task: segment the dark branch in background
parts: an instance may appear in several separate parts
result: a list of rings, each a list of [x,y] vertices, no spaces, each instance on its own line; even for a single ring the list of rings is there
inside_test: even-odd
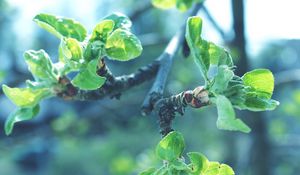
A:
[[[138,18],[144,13],[152,9],[152,4],[150,0],[149,2],[148,2],[145,4],[144,4],[138,8],[133,12],[132,12],[130,16],[129,14],[129,18],[133,21],[134,21]]]
[[[235,36],[232,42],[233,46],[238,50],[238,57],[239,59],[236,66],[237,66],[237,72],[236,70],[237,75],[241,76],[246,72],[247,72],[249,67],[247,54],[246,51],[246,43],[244,31],[245,31],[244,16],[244,0],[232,0],[233,20],[234,21],[233,24],[234,34]]]
[[[276,73],[274,76],[275,76],[275,86],[281,86],[287,84],[293,83],[300,82],[300,69],[295,69],[293,70],[288,70]]]
[[[179,49],[182,44],[183,44],[185,33],[185,24],[184,24],[179,31],[171,40],[164,51],[158,58],[157,60],[160,62],[160,66],[154,83],[152,87],[146,97],[143,103],[142,108],[142,115],[146,115],[150,114],[153,109],[155,103],[160,99],[161,99],[163,94],[167,78],[173,62],[173,59],[176,53]],[[199,10],[202,7],[202,3],[197,3],[191,11],[190,15],[188,16],[193,16],[197,14]]]
[[[204,5],[202,9],[206,16],[213,26],[214,28],[220,35],[223,39],[224,40],[226,41],[227,37],[226,39],[226,35],[224,31],[223,30],[215,20],[205,6]]]

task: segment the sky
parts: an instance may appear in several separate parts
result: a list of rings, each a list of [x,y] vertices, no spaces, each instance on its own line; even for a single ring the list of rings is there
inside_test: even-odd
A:
[[[300,24],[299,20],[300,14],[300,0],[247,0],[245,2],[245,17],[246,25],[245,23],[247,41],[248,43],[247,45],[249,54],[253,56],[257,55],[262,48],[269,42],[273,40],[282,39],[300,39]],[[219,24],[223,27],[225,31],[229,32],[231,28],[232,24],[230,0],[206,0],[205,4],[208,8],[212,15]]]
[[[245,3],[246,31],[247,45],[249,56],[256,56],[264,46],[270,41],[280,39],[300,39],[300,25],[299,21],[300,13],[299,6],[300,8],[300,0],[246,0]],[[28,21],[30,21],[34,15],[42,11],[48,11],[55,12],[55,10],[60,11],[58,4],[62,2],[58,0],[50,0],[46,1],[34,0],[27,1],[21,0],[9,0],[8,2],[13,6],[20,8],[20,17],[19,21],[21,26],[27,25],[23,32],[30,34],[33,31],[31,27],[35,25],[28,25]],[[218,23],[226,33],[230,34],[232,23],[230,0],[206,0],[205,5]],[[78,19],[79,21],[83,21],[84,25],[91,25],[96,20],[92,10],[77,10],[71,7],[67,12],[69,16]],[[93,9],[96,7],[94,0],[66,0],[63,2],[70,2],[72,5],[81,7],[87,9]],[[209,24],[205,25],[203,31],[207,31],[209,32],[204,32],[207,39],[218,43],[222,43],[220,36],[213,30],[211,25],[207,22]],[[100,0],[96,3],[104,3]],[[22,37],[26,37],[29,35],[25,35]],[[79,19],[84,17],[84,19]]]

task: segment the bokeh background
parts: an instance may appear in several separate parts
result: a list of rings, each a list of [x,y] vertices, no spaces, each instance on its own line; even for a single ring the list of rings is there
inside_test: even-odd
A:
[[[269,112],[238,112],[238,116],[247,122],[253,131],[249,134],[217,130],[215,123],[218,115],[214,106],[197,110],[188,108],[184,117],[177,117],[174,122],[174,128],[183,133],[187,146],[185,152],[196,151],[204,153],[209,159],[226,163],[233,167],[238,175],[298,175],[300,171],[300,46],[299,0],[293,0],[206,0],[199,14],[204,20],[203,37],[225,47],[230,50],[238,67],[237,72],[240,76],[248,70],[256,68],[270,68],[275,75],[276,81],[274,96],[281,104],[276,110]],[[153,81],[149,81],[122,94],[121,100],[109,99],[92,102],[72,102],[54,98],[42,102],[41,111],[34,120],[18,123],[11,136],[5,136],[3,128],[6,117],[16,107],[0,92],[0,175],[127,175],[136,174],[145,168],[162,164],[154,155],[154,149],[160,138],[156,116],[141,117],[140,107]],[[174,9],[165,11],[153,8],[148,0],[44,0],[0,0],[0,83],[21,87],[24,86],[24,80],[32,78],[28,71],[22,56],[24,51],[31,49],[44,49],[49,53],[53,60],[57,60],[58,39],[38,27],[32,20],[35,15],[42,12],[74,18],[84,24],[89,31],[105,16],[113,12],[121,12],[130,16],[133,22],[133,31],[142,41],[144,51],[140,58],[124,63],[109,61],[108,65],[115,75],[129,74],[141,66],[151,62],[161,53],[168,41],[185,21],[187,15]],[[166,90],[165,95],[173,94],[202,85],[202,80],[199,71],[191,58],[184,59],[179,51],[176,57]]]

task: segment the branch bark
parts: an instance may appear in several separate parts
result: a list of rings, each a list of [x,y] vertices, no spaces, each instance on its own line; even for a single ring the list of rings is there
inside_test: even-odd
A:
[[[185,24],[184,24],[174,37],[171,40],[162,54],[158,57],[158,61],[160,62],[160,66],[154,82],[152,87],[148,93],[142,105],[142,115],[149,115],[153,109],[155,104],[158,100],[162,98],[165,87],[166,82],[172,65],[175,54],[176,54],[180,47],[183,43],[185,35]],[[197,3],[193,8],[191,11],[189,16],[193,16],[196,15],[202,6],[202,3]]]

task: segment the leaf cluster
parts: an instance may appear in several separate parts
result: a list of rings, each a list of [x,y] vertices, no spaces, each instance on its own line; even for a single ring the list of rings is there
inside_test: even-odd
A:
[[[5,94],[18,108],[15,112],[11,113],[6,122],[5,127],[5,131],[7,135],[11,133],[14,123],[33,118],[37,113],[38,105],[41,100],[54,96],[59,92],[64,91],[66,86],[62,85],[60,81],[62,77],[67,77],[71,72],[75,72],[76,76],[70,82],[72,86],[82,90],[94,90],[99,88],[105,83],[106,78],[98,75],[97,71],[101,65],[99,60],[105,57],[113,60],[122,61],[127,61],[138,57],[142,51],[142,47],[138,38],[130,30],[132,23],[128,17],[119,13],[114,13],[102,19],[94,28],[91,34],[88,35],[86,30],[83,25],[73,19],[55,16],[48,14],[39,14],[34,17],[33,21],[37,23],[39,26],[60,39],[60,44],[58,48],[59,58],[59,62],[53,63],[48,54],[43,50],[29,50],[24,53],[24,58],[30,72],[32,73],[34,80],[26,80],[26,88],[13,88],[3,85],[2,87]]]
[[[274,110],[279,103],[271,98],[274,88],[274,77],[271,71],[264,69],[256,69],[246,73],[241,77],[234,74],[234,65],[230,54],[224,49],[211,42],[206,41],[201,37],[202,23],[202,18],[194,16],[196,17],[191,17],[187,20],[186,29],[186,40],[190,49],[190,53],[199,67],[200,72],[205,81],[205,89],[209,90],[210,97],[210,101],[217,106],[218,115],[217,126],[220,129],[236,131],[240,131],[248,133],[251,129],[240,119],[236,117],[234,109],[256,111]]]
[[[162,167],[158,168],[150,168],[139,174],[142,175],[199,175],[233,175],[235,174],[231,167],[225,164],[220,164],[219,162],[209,161],[203,154],[196,152],[192,152],[186,153],[189,159],[189,163],[186,162],[182,156],[185,146],[184,139],[181,133],[174,131],[164,137],[158,144],[156,148],[156,154],[159,158],[165,162]]]

